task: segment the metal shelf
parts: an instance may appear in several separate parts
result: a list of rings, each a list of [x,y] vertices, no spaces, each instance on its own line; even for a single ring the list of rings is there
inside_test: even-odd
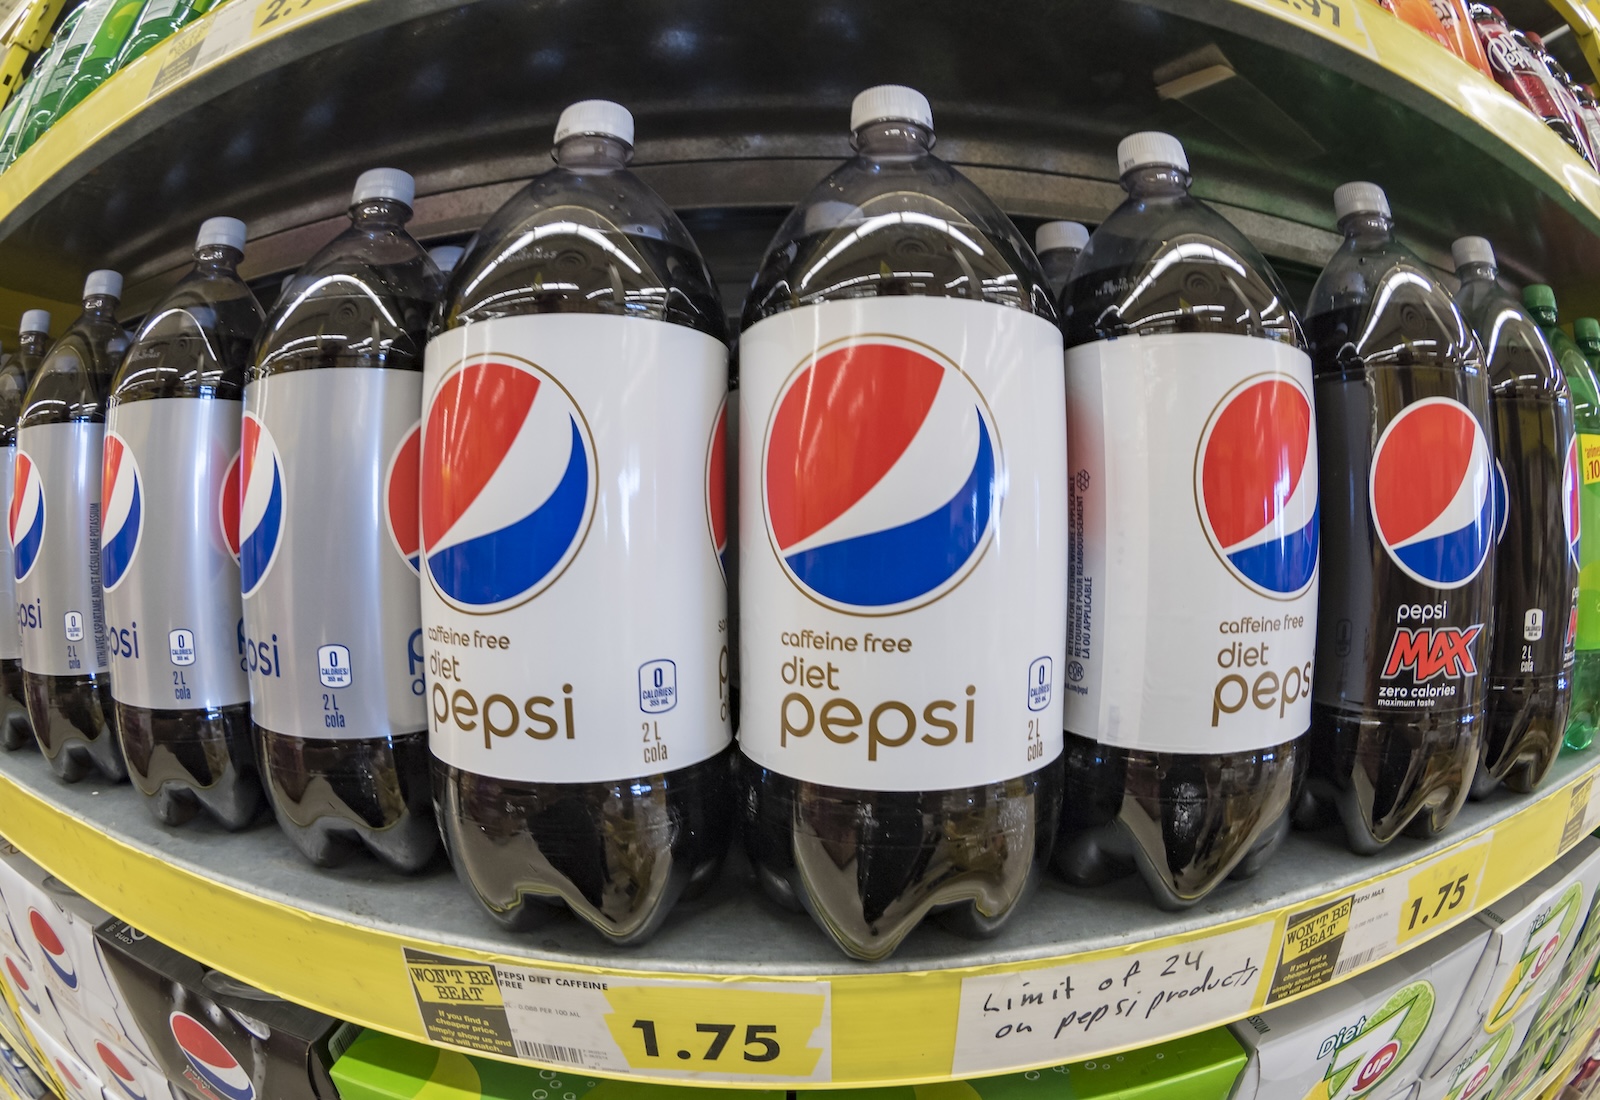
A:
[[[1308,992],[1375,964],[1461,920],[1536,873],[1600,822],[1600,752],[1564,758],[1537,797],[1498,796],[1468,806],[1449,835],[1431,842],[1403,839],[1374,859],[1354,857],[1335,834],[1295,835],[1261,877],[1224,886],[1198,908],[1180,915],[1157,911],[1134,880],[1087,892],[1048,878],[998,939],[974,943],[930,925],[915,932],[892,960],[858,965],[839,956],[807,919],[771,907],[733,866],[704,902],[679,908],[656,939],[637,949],[615,950],[563,912],[526,937],[503,932],[443,867],[409,879],[365,859],[333,872],[312,868],[271,825],[233,836],[200,822],[176,831],[156,824],[129,786],[63,785],[32,751],[0,756],[1,829],[17,847],[103,907],[214,967],[302,1004],[407,1038],[437,1043],[464,1032],[426,1028],[411,965],[478,969],[480,988],[523,986],[533,1013],[567,1011],[590,1073],[739,1084],[874,1084],[952,1079],[1095,1057],[1201,1029]],[[604,1013],[646,1014],[655,996],[670,998],[670,1012],[743,1021],[753,1002],[804,1033],[783,1035],[786,1043],[823,1052],[813,1065],[781,1061],[779,1077],[741,1076],[749,1065],[684,1071],[672,1056],[648,1059],[627,1025],[611,1032],[634,1044],[606,1047]],[[1447,868],[1472,882],[1462,906],[1407,929],[1410,891],[1422,891]],[[1091,1009],[1109,995],[1095,991],[1104,979],[1139,1001],[1137,1022],[1115,1014],[1047,1036],[1063,1012]],[[1068,978],[1079,1000],[1021,1007],[1023,990],[1049,989]],[[521,972],[532,966],[545,976],[607,986],[572,993]],[[1185,998],[1206,973],[1245,976]],[[485,1052],[513,1059],[519,1050],[508,1041]],[[1004,1042],[991,1038],[1001,1020],[1014,1024]],[[521,1060],[560,1065],[527,1049]],[[1011,997],[1013,1012],[984,1012]],[[479,1038],[452,1044],[481,1050]]]

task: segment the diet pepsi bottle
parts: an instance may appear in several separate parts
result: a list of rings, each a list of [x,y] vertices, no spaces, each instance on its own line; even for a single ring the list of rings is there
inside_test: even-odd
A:
[[[1467,237],[1455,241],[1452,251],[1461,285],[1455,302],[1478,337],[1490,388],[1490,445],[1494,455],[1495,547],[1493,552],[1494,612],[1487,648],[1486,734],[1472,793],[1481,798],[1502,781],[1512,790],[1526,793],[1541,781],[1558,755],[1567,723],[1576,632],[1580,473],[1568,384],[1537,324],[1498,282],[1493,248],[1483,237]]]
[[[1052,296],[1058,301],[1071,278],[1078,259],[1089,239],[1089,232],[1082,224],[1070,221],[1051,221],[1040,226],[1035,235],[1035,247]]]
[[[30,384],[18,428],[11,503],[8,518],[22,637],[22,663],[30,717],[38,742],[57,774],[72,782],[82,778],[92,764],[116,781],[127,777],[112,712],[101,572],[101,465],[105,401],[130,339],[114,316],[123,281],[116,271],[100,270],[90,273],[84,288],[84,312],[51,347]]]
[[[630,112],[616,103],[585,100],[564,110],[555,131],[555,168],[532,181],[487,222],[460,263],[427,350],[421,461],[422,603],[437,816],[459,876],[493,915],[512,927],[532,927],[544,900],[564,904],[615,943],[649,937],[681,895],[713,880],[730,841],[732,797],[726,596],[711,520],[712,491],[723,489],[709,462],[727,394],[725,323],[716,287],[688,231],[661,199],[627,169],[635,134]]]
[[[1336,807],[1352,850],[1374,853],[1405,829],[1424,835],[1445,829],[1467,797],[1482,748],[1487,627],[1492,613],[1493,462],[1488,433],[1488,384],[1475,339],[1448,292],[1426,266],[1395,238],[1386,197],[1373,183],[1349,183],[1335,190],[1335,206],[1344,240],[1313,288],[1305,324],[1315,369],[1319,460],[1325,485],[1337,487],[1321,520],[1324,552],[1312,718],[1312,762],[1302,822],[1312,824]]]
[[[118,371],[108,408],[104,447],[102,565],[117,724],[131,778],[157,819],[179,825],[203,808],[228,829],[243,829],[264,809],[251,734],[238,567],[240,430],[244,374],[263,319],[260,307],[235,270],[243,255],[245,224],[234,218],[212,218],[202,224],[195,248],[195,268],[153,309]]]
[[[765,888],[782,903],[806,909],[848,955],[884,958],[930,912],[968,934],[991,934],[1008,919],[1048,858],[1060,805],[1061,692],[1066,596],[1066,451],[1061,343],[1042,269],[1014,226],[985,194],[930,152],[934,137],[929,102],[912,89],[884,85],[857,95],[850,114],[857,154],[819,183],[776,233],[746,301],[740,354],[739,513],[740,531],[742,812],[749,854]]]
[[[1253,873],[1287,833],[1301,737],[1308,729],[1318,581],[1318,473],[1310,359],[1286,290],[1256,249],[1227,221],[1191,196],[1187,158],[1179,141],[1163,133],[1139,133],[1123,139],[1117,155],[1127,198],[1090,239],[1062,302],[1066,342],[1070,523],[1065,748],[1066,791],[1055,865],[1073,883],[1092,885],[1138,869],[1161,906],[1193,905],[1232,872]]]
[[[19,351],[5,358],[0,368],[0,515],[9,516],[15,464],[17,424],[29,385],[49,347],[48,329],[51,317],[46,310],[26,310],[21,321]],[[0,539],[0,746],[12,751],[23,746],[33,738],[22,677],[21,650],[21,627],[18,616],[13,552],[9,537]]]
[[[241,449],[240,565],[245,660],[262,782],[279,823],[308,859],[333,866],[363,845],[396,869],[415,872],[431,859],[439,843],[430,808],[418,578],[418,470],[423,346],[429,314],[443,287],[439,271],[406,229],[415,187],[410,175],[395,169],[373,169],[358,178],[350,209],[353,224],[308,261],[288,285],[269,316],[245,383]]]

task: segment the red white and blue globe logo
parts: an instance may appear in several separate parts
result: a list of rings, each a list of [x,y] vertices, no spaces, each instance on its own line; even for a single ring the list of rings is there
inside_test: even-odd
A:
[[[173,1011],[169,1017],[169,1027],[178,1046],[193,1071],[205,1085],[226,1100],[253,1100],[256,1094],[249,1075],[225,1045],[199,1020],[181,1011]]]
[[[137,461],[126,440],[114,431],[106,431],[103,442],[101,554],[104,590],[114,591],[126,577],[141,540],[143,524],[143,486]]]
[[[14,576],[17,581],[25,580],[39,559],[46,519],[45,501],[41,474],[37,465],[30,455],[19,448],[16,454],[13,473],[13,485],[8,517],[8,533],[14,553]]]

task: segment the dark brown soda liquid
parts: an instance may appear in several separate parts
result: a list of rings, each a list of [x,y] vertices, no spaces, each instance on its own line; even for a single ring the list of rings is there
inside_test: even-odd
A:
[[[962,935],[992,935],[1014,911],[1049,859],[1062,791],[1059,758],[1023,776],[975,787],[919,791],[879,791],[836,787],[792,778],[742,758],[740,808],[747,851],[766,892],[786,907],[806,910],[848,955],[866,959],[885,958],[929,913]],[[1041,269],[1013,226],[974,185],[934,157],[892,152],[897,122],[865,129],[865,156],[846,163],[816,190],[810,210],[796,211],[772,245],[745,306],[743,329],[784,310],[855,297],[906,296],[966,298],[1056,319]],[[826,218],[824,205],[835,193],[842,200],[840,213]],[[900,217],[909,210],[927,217]],[[825,226],[805,225],[814,216]]]
[[[23,334],[20,350],[7,358],[0,370],[0,447],[15,448],[16,430],[28,386],[48,347],[48,338],[44,333],[30,332]],[[13,751],[33,741],[32,725],[29,720],[20,658],[0,659],[0,747]]]
[[[619,780],[571,783],[518,781],[474,774],[434,759],[435,810],[450,858],[460,878],[497,920],[513,930],[527,930],[550,918],[548,907],[567,907],[614,943],[638,943],[653,934],[677,901],[698,895],[716,879],[731,841],[734,793],[731,746],[710,758],[682,768]],[[678,324],[726,341],[726,322],[711,274],[680,221],[631,173],[615,170],[581,171],[587,161],[603,168],[626,148],[608,139],[575,137],[562,144],[560,166],[535,180],[487,223],[454,272],[448,306],[435,331],[498,319],[553,313],[599,314]],[[616,743],[637,743],[638,731],[633,728],[602,734]],[[530,245],[533,226],[573,226],[543,233]],[[569,142],[589,145],[572,151],[579,170],[569,170]]]
[[[1095,885],[1138,871],[1162,907],[1179,908],[1194,904],[1230,874],[1242,877],[1257,872],[1285,837],[1303,750],[1299,739],[1251,752],[1206,755],[1147,751],[1107,745],[1069,727],[1065,740],[1066,790],[1054,865],[1073,884]],[[1186,177],[1169,168],[1136,169],[1138,191],[1093,235],[1061,300],[1067,348],[1103,339],[1137,339],[1144,334],[1221,333],[1275,340],[1303,349],[1304,341],[1282,285],[1249,243],[1226,221],[1187,194]]]
[[[30,719],[39,744],[55,773],[74,783],[96,768],[115,782],[128,777],[117,733],[108,671],[78,676],[44,675],[23,671],[23,679]],[[129,347],[129,338],[113,315],[117,299],[96,295],[85,301],[85,313],[50,350],[31,386],[19,427],[86,422],[103,423],[105,404],[116,368]]]

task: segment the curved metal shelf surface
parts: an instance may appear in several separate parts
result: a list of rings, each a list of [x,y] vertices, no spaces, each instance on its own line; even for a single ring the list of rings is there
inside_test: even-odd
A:
[[[0,176],[0,284],[71,301],[85,269],[110,264],[129,275],[128,313],[144,309],[184,264],[198,220],[222,212],[246,218],[254,234],[245,269],[252,278],[295,267],[336,230],[353,176],[377,162],[397,163],[419,177],[416,233],[428,240],[469,232],[543,164],[555,115],[571,99],[604,94],[629,103],[638,118],[637,166],[676,207],[705,215],[693,226],[733,301],[749,278],[772,222],[755,231],[742,216],[787,208],[849,150],[843,124],[852,93],[882,79],[916,83],[935,102],[942,150],[1018,217],[1100,219],[1118,202],[1113,156],[1116,139],[1137,128],[1166,128],[1186,140],[1202,195],[1218,204],[1275,259],[1307,280],[1332,248],[1331,187],[1351,177],[1374,178],[1388,188],[1408,239],[1441,263],[1454,236],[1470,231],[1494,238],[1509,274],[1552,282],[1574,306],[1600,299],[1600,178],[1492,82],[1364,0],[1029,0],[978,7],[953,0],[775,6],[716,1],[665,7],[640,0],[535,5],[506,0],[232,0],[110,80]]]
[[[654,941],[632,950],[609,949],[588,929],[561,911],[530,936],[506,933],[483,912],[443,865],[410,879],[363,859],[335,872],[312,869],[270,824],[233,836],[200,822],[173,831],[155,823],[129,786],[62,785],[35,752],[0,755],[0,828],[25,854],[108,910],[234,977],[339,1017],[406,1037],[559,1067],[577,1050],[588,1072],[734,1084],[880,1084],[952,1079],[1095,1057],[1237,1018],[1369,967],[1461,920],[1534,874],[1600,822],[1600,752],[1564,758],[1536,797],[1498,795],[1466,807],[1452,832],[1429,843],[1405,838],[1371,860],[1354,857],[1334,834],[1295,835],[1261,877],[1223,886],[1198,908],[1176,915],[1155,910],[1136,881],[1084,892],[1049,878],[998,938],[974,944],[929,925],[915,932],[893,959],[870,965],[845,961],[804,917],[776,910],[732,867],[707,900],[677,910]],[[701,1058],[705,1035],[669,1040],[672,1026],[726,1023],[776,1025],[786,1053],[772,1065],[745,1063],[730,1043],[731,1061]],[[1436,909],[1434,883],[1466,874],[1470,884],[1459,907]],[[501,1030],[479,1025],[485,995]],[[632,1022],[662,1020],[659,1043]]]

